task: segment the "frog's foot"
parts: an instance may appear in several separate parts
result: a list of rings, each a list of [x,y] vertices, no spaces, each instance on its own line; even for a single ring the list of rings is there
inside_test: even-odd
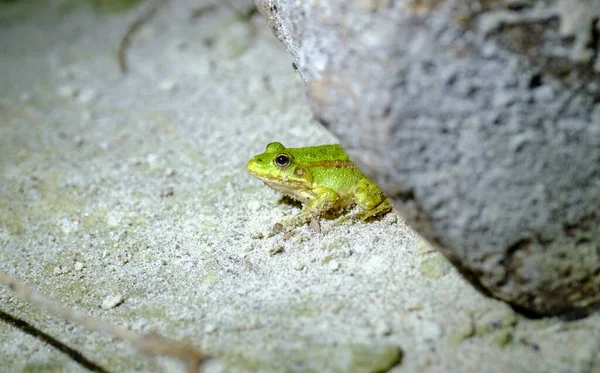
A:
[[[354,196],[356,204],[362,209],[362,212],[353,217],[362,221],[366,221],[379,215],[382,215],[390,211],[393,207],[391,202],[374,182],[365,178],[358,183],[355,190],[355,196]]]
[[[314,218],[318,218],[328,211],[335,207],[339,200],[339,195],[334,190],[324,187],[318,187],[313,190],[317,197],[310,201],[300,213],[292,218],[284,220],[274,225],[270,234],[273,235],[284,232],[287,232],[294,228],[307,224]]]
[[[331,224],[332,228],[333,227],[337,226],[349,220],[353,220],[353,221],[357,219],[357,215],[359,214],[350,215],[352,214],[348,214],[344,216],[343,216]]]
[[[279,223],[276,223],[267,234],[267,237],[271,237],[276,235],[280,233],[286,232],[286,229],[283,224]]]
[[[272,227],[270,233],[269,231],[269,236],[273,236],[282,233],[286,233],[297,227],[307,224],[311,217],[300,216],[303,214],[300,214],[292,218],[285,219],[277,223]]]
[[[382,203],[371,210],[365,211],[364,210],[358,213],[350,215],[350,214],[342,217],[336,221],[330,226],[334,227],[337,226],[349,220],[356,221],[361,220],[359,221],[365,222],[375,217],[384,215],[392,209],[391,203],[386,198]]]
[[[388,198],[385,198],[381,203],[372,209],[368,210],[364,210],[356,215],[355,218],[360,220],[364,222],[374,218],[378,216],[382,216],[391,211],[393,207],[392,204]]]

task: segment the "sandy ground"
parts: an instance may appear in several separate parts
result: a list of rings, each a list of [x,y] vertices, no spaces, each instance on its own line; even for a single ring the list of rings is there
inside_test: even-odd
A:
[[[281,196],[247,174],[244,164],[273,140],[294,147],[336,142],[334,138],[311,119],[300,81],[285,50],[256,15],[250,22],[239,19],[225,6],[192,16],[206,2],[181,0],[167,3],[133,41],[129,55],[130,72],[122,76],[115,57],[120,38],[141,8],[122,14],[105,14],[72,2],[52,1],[32,13],[29,0],[0,6],[0,269],[68,306],[142,333],[154,330],[172,338],[188,341],[216,357],[207,367],[207,372],[591,372],[599,372],[600,327],[598,314],[572,323],[555,319],[527,320],[502,303],[480,295],[437,253],[418,240],[395,213],[369,224],[346,222],[337,226],[323,220],[321,234],[302,227],[291,235],[268,237],[267,232],[276,221],[299,212],[299,207],[279,201]],[[34,307],[4,288],[0,289],[0,365],[2,372],[84,372],[83,358],[97,371],[182,371],[182,365],[169,359],[140,356],[127,344],[75,326]],[[24,322],[82,354],[79,362],[32,334]]]

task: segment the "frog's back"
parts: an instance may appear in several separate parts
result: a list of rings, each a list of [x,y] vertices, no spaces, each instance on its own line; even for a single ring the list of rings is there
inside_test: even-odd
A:
[[[302,148],[289,149],[294,156],[296,162],[305,165],[315,165],[321,162],[331,162],[335,161],[346,162],[351,162],[343,148],[339,145],[335,144],[325,145]]]
[[[337,145],[324,145],[307,148],[302,148],[298,154],[294,154],[295,161],[299,164],[307,168],[312,175],[314,186],[324,186],[334,190],[344,199],[348,199],[351,195],[353,189],[357,182],[364,178],[363,174],[350,159],[341,146]]]

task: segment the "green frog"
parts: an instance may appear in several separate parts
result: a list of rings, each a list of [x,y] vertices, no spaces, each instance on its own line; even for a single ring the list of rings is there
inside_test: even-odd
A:
[[[305,224],[311,220],[329,213],[344,210],[357,205],[363,210],[353,217],[364,221],[379,215],[389,212],[392,208],[391,202],[377,185],[365,176],[350,159],[341,146],[336,144],[298,148],[287,148],[278,142],[268,144],[264,153],[257,155],[248,162],[247,168],[251,175],[262,181],[270,187],[306,205],[297,216],[283,221],[275,225],[274,230],[281,231]]]

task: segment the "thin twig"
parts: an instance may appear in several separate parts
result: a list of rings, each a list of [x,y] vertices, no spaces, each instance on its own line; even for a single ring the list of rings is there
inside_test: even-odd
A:
[[[110,372],[95,362],[88,358],[81,352],[71,347],[27,322],[0,309],[0,321],[13,326],[22,332],[27,334],[53,347],[64,354],[90,372],[103,373],[110,373]]]
[[[140,28],[150,20],[156,13],[160,7],[166,3],[166,0],[153,0],[150,6],[147,7],[144,12],[142,12],[134,22],[130,24],[125,35],[122,39],[118,51],[118,60],[121,72],[124,74],[128,72],[127,55],[127,51],[130,45],[132,37],[138,32]]]
[[[165,356],[180,360],[185,363],[190,373],[196,373],[210,357],[200,351],[190,344],[165,338],[153,332],[144,335],[140,335],[123,327],[112,325],[73,309],[60,305],[57,301],[44,296],[33,289],[29,288],[10,276],[0,271],[0,283],[6,286],[21,298],[34,304],[43,310],[89,329],[98,331],[104,334],[130,343],[140,352],[153,356]]]

